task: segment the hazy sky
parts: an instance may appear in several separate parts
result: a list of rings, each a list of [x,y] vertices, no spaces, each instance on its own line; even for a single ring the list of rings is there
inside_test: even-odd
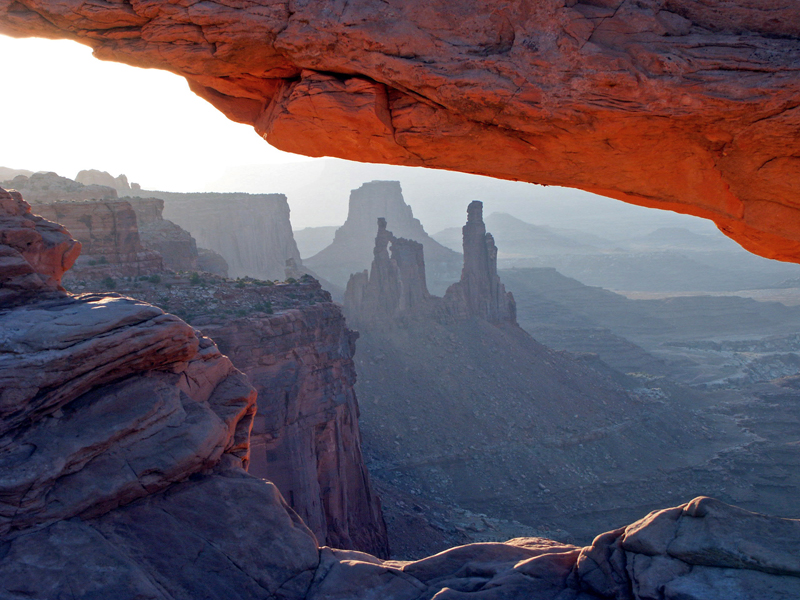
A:
[[[1,129],[4,143],[0,147],[0,166],[22,169],[53,171],[72,178],[82,169],[93,168],[107,171],[115,175],[124,173],[147,188],[180,191],[200,190],[223,174],[229,167],[253,164],[294,162],[305,158],[279,151],[268,145],[248,126],[231,122],[212,106],[192,93],[183,78],[163,71],[137,68],[94,59],[89,48],[74,42],[0,36],[0,54],[3,58],[2,73],[4,91],[0,98]]]

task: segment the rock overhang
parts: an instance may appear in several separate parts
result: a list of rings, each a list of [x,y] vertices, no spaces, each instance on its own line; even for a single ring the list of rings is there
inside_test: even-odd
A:
[[[800,6],[790,0],[773,0],[768,6],[750,1],[632,0],[470,2],[456,1],[325,2],[171,3],[160,1],[98,4],[75,0],[36,0],[23,3],[0,1],[0,34],[70,38],[91,45],[99,58],[170,70],[187,78],[192,89],[234,120],[251,124],[274,147],[303,154],[448,169],[544,184],[576,187],[644,206],[667,209],[713,219],[722,231],[755,253],[782,260],[800,261],[800,157]]]

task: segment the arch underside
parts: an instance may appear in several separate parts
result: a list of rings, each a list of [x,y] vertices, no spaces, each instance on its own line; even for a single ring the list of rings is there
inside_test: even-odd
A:
[[[714,220],[723,232],[754,253],[800,263],[800,6],[793,0],[527,0],[459,2],[455,0],[290,0],[234,0],[165,2],[158,0],[0,0],[0,34],[73,39],[92,46],[98,58],[171,71],[185,77],[193,90],[235,121],[251,124],[274,147],[307,155],[448,169],[543,184],[575,187],[640,205],[673,210]]]

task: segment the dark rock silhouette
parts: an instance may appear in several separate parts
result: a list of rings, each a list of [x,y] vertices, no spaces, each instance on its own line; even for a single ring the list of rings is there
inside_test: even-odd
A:
[[[450,286],[444,297],[444,301],[449,311],[459,317],[476,316],[493,323],[505,321],[516,322],[516,309],[513,294],[506,292],[497,273],[497,250],[492,235],[487,233],[483,218],[483,207],[481,201],[472,201],[468,207],[468,221],[462,229],[464,257],[464,265],[460,281]]]
[[[425,263],[423,245],[416,241],[396,237],[387,228],[387,220],[381,216],[377,219],[378,227],[373,253],[374,257],[370,271],[353,274],[347,284],[344,306],[349,318],[355,323],[384,321],[388,323],[399,318],[418,318],[431,315],[440,305],[440,299],[433,296],[428,292],[425,276]],[[391,243],[391,256],[388,248]]]

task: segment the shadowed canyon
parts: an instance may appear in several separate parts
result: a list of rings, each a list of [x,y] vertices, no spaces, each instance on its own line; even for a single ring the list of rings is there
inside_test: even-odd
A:
[[[93,47],[96,57],[172,71],[232,120],[250,125],[271,145],[303,154],[438,168],[534,183],[571,186],[642,206],[672,209],[643,217],[638,207],[609,208],[598,196],[562,196],[557,210],[540,203],[530,213],[472,175],[407,169],[398,182],[366,168],[331,162],[299,186],[257,185],[257,191],[162,191],[98,169],[81,170],[73,179],[48,171],[0,167],[0,598],[392,600],[788,600],[800,597],[800,245],[796,209],[800,10],[791,1],[557,0],[487,4],[399,2],[91,3],[75,0],[0,1],[0,34],[74,39]],[[350,168],[360,183],[350,180],[346,218],[299,230],[292,227],[295,192],[344,209],[343,174]],[[282,182],[316,169],[300,163],[287,167]],[[443,230],[427,229],[432,213],[419,203],[436,204]],[[240,167],[242,181],[260,167]]]

